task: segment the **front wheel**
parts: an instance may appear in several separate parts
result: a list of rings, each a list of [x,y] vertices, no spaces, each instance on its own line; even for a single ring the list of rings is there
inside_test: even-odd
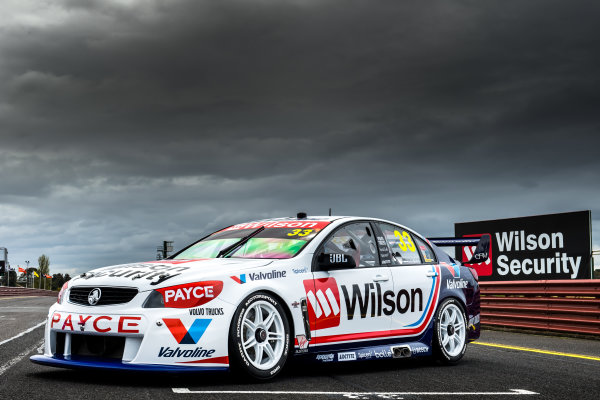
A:
[[[287,360],[289,354],[290,334],[289,322],[281,305],[271,294],[258,292],[248,296],[240,305],[236,311],[231,327],[229,343],[230,363],[233,370],[255,379],[270,379],[280,372]]]
[[[453,298],[444,300],[438,310],[434,330],[434,353],[437,359],[446,364],[455,364],[462,358],[466,350],[467,343],[466,336],[466,316],[459,302]]]

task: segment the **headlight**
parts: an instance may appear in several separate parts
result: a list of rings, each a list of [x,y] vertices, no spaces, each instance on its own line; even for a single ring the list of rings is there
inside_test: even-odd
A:
[[[69,281],[68,281],[64,283],[58,295],[57,302],[58,304],[62,304],[63,298],[66,295]]]
[[[161,293],[155,290],[153,290],[147,298],[143,305],[143,308],[164,308],[164,302],[163,297]]]

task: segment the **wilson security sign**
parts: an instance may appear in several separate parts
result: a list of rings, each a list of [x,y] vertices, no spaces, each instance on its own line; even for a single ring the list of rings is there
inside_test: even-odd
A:
[[[497,220],[481,221],[455,224],[456,237],[466,237],[488,235],[491,241],[489,260],[474,266],[482,280],[504,281],[511,280],[589,279],[591,275],[591,233],[591,211],[576,212]],[[466,261],[474,249],[467,247],[457,248],[457,258],[462,254],[462,260]]]

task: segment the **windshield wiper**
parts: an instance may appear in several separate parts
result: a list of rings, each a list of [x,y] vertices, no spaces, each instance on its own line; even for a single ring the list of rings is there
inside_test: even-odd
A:
[[[216,257],[216,258],[220,258],[224,257],[230,253],[234,250],[246,243],[247,241],[256,235],[264,230],[265,228],[266,227],[262,226],[260,227],[254,231],[233,244],[219,251],[219,252]]]

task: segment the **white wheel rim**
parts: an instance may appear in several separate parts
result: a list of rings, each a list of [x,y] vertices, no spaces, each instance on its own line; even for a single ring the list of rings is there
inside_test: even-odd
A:
[[[448,356],[454,357],[461,353],[465,343],[466,331],[465,322],[461,311],[455,304],[449,304],[442,310],[441,314],[439,328],[439,336],[441,339],[441,344]]]
[[[281,357],[284,349],[285,333],[284,326],[280,315],[277,309],[270,303],[263,301],[259,301],[252,304],[245,312],[242,319],[242,332],[243,350],[247,359],[256,368],[262,370],[268,370],[275,366]]]

